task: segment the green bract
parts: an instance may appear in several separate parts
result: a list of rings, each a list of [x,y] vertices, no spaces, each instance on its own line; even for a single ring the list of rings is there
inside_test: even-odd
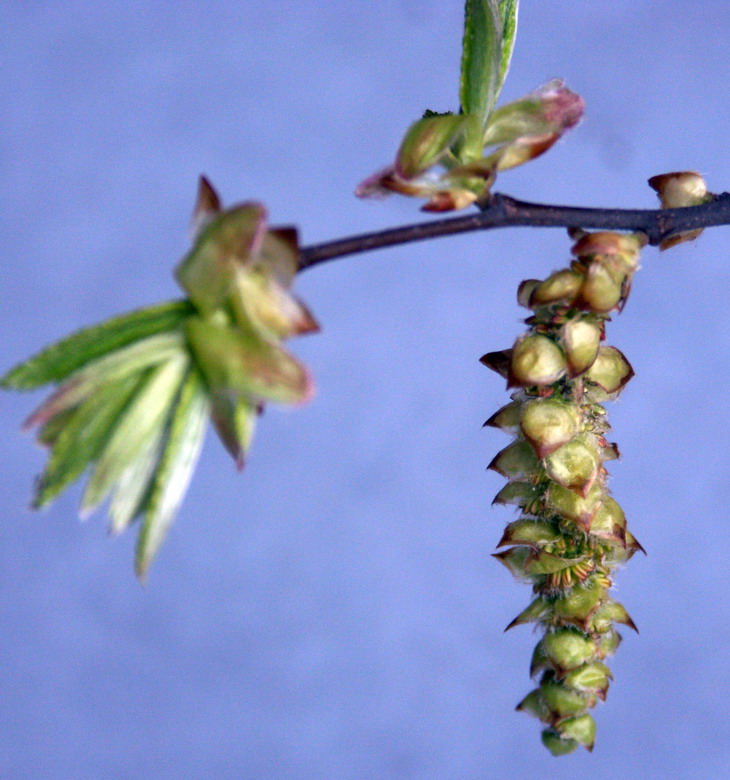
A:
[[[528,280],[519,285],[518,302],[532,310],[527,333],[517,339],[513,348],[487,354],[481,361],[508,380],[508,387],[518,387],[509,403],[486,422],[516,436],[489,464],[510,481],[496,496],[495,503],[517,505],[522,516],[508,525],[497,547],[508,547],[494,555],[519,579],[531,582],[535,598],[508,626],[537,623],[544,633],[533,654],[530,675],[539,675],[539,685],[516,707],[546,724],[541,741],[555,755],[566,755],[581,745],[592,750],[596,725],[587,710],[606,695],[611,675],[603,661],[614,652],[621,638],[613,624],[635,627],[625,608],[610,597],[613,570],[641,547],[627,529],[625,514],[609,493],[605,463],[618,457],[618,447],[604,439],[609,427],[601,402],[618,394],[634,373],[619,349],[600,345],[609,312],[624,305],[643,241],[638,237],[603,232],[578,234],[570,267],[557,271],[544,280]]]
[[[46,506],[89,468],[90,474],[82,499],[81,514],[86,517],[108,499],[111,531],[119,534],[135,520],[141,520],[136,557],[136,572],[143,578],[177,513],[198,458],[209,417],[238,466],[242,468],[258,417],[266,401],[298,405],[311,397],[314,388],[308,370],[280,344],[284,338],[318,329],[308,309],[289,292],[299,262],[296,232],[289,228],[268,230],[264,206],[251,202],[222,211],[216,190],[202,177],[194,217],[197,234],[190,252],[179,265],[176,276],[190,298],[141,309],[80,331],[52,345],[7,373],[0,381],[2,387],[19,390],[33,389],[50,383],[60,385],[30,416],[25,427],[38,427],[38,441],[49,450],[48,462],[36,485],[33,507]]]

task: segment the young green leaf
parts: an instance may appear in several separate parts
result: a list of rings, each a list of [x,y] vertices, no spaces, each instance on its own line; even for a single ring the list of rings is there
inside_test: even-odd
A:
[[[143,580],[153,559],[168,531],[183,499],[202,447],[209,410],[209,403],[204,383],[197,370],[192,369],[184,381],[175,409],[172,415],[161,455],[143,511],[144,518],[137,545],[135,567],[137,575]]]
[[[503,57],[502,51],[503,23],[497,0],[466,0],[465,9],[465,19],[461,66],[460,98],[462,114],[476,114],[485,123],[492,110],[498,95],[500,83],[500,73]]]
[[[134,375],[105,386],[72,411],[71,415],[61,414],[59,424],[63,424],[54,440],[52,451],[45,469],[37,483],[33,503],[33,508],[41,508],[57,497],[67,486],[81,475],[86,468],[99,454],[108,439],[111,430],[119,415],[140,383],[140,375]],[[58,415],[49,422],[58,420]]]
[[[180,388],[188,363],[188,357],[182,354],[174,356],[155,368],[119,421],[100,455],[83,496],[81,507],[81,516],[88,516],[105,498],[126,471],[139,456],[144,457],[167,420],[174,400]]]
[[[44,425],[53,417],[76,406],[101,387],[137,373],[142,370],[162,362],[172,357],[185,354],[182,334],[178,332],[167,332],[151,336],[114,351],[87,364],[81,369],[73,374],[39,407],[30,416],[24,424],[25,429],[37,425]]]
[[[519,0],[499,0],[499,10],[502,22],[502,31],[501,58],[497,91],[497,96],[500,92],[509,69],[511,59],[513,51],[517,28]]]
[[[196,310],[188,300],[177,300],[145,308],[112,318],[101,323],[78,331],[48,347],[12,369],[0,379],[0,386],[20,390],[30,390],[52,382],[59,382],[89,362],[136,341],[177,328],[183,320]]]

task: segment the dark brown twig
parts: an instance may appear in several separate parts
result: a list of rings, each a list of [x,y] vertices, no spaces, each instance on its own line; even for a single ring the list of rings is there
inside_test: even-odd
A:
[[[521,201],[496,192],[480,213],[414,224],[350,237],[325,243],[303,247],[300,253],[300,269],[304,270],[320,263],[348,255],[401,244],[472,231],[515,226],[583,228],[638,231],[645,232],[651,245],[658,245],[664,240],[678,233],[713,226],[730,224],[730,192],[717,195],[714,200],[703,205],[677,209],[644,209],[636,210],[568,207],[539,204]]]

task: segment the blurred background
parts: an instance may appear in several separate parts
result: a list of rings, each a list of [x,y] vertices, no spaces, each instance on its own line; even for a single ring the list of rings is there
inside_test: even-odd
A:
[[[304,273],[297,286],[324,330],[292,345],[317,376],[318,394],[312,405],[295,412],[268,409],[242,476],[211,434],[181,513],[143,589],[132,576],[133,532],[111,541],[101,514],[82,525],[77,519],[78,486],[40,515],[26,509],[44,455],[18,427],[41,395],[2,394],[0,432],[3,442],[0,541],[0,778],[84,778],[707,778],[724,777],[730,756],[728,450],[730,337],[728,227],[668,252],[647,249],[629,303],[608,334],[631,361],[637,374],[610,413],[623,458],[612,467],[612,488],[646,550],[619,573],[617,593],[642,631],[626,638],[611,664],[615,677],[606,705],[598,705],[596,750],[554,760],[539,743],[539,724],[512,709],[531,688],[527,668],[536,638],[526,626],[503,635],[502,628],[529,602],[530,592],[489,556],[512,512],[489,505],[504,480],[484,468],[507,439],[480,424],[508,399],[501,380],[477,362],[484,352],[508,347],[523,328],[514,290],[523,277],[543,277],[566,262],[570,243],[562,230],[515,229],[454,237],[342,259]],[[9,2],[0,5],[2,227],[0,371],[68,332],[120,312],[179,295],[170,271],[187,248],[187,228],[199,173],[208,174],[227,202],[263,199],[275,224],[297,224],[305,244],[424,219],[415,200],[360,201],[351,195],[357,182],[391,160],[405,129],[425,109],[456,110],[463,2],[399,0],[292,2]],[[714,192],[730,188],[728,97],[730,8],[725,1],[523,2],[514,60],[501,100],[514,99],[556,75],[587,100],[587,119],[543,158],[501,177],[497,189],[523,199],[587,206],[652,207],[656,200],[645,179],[670,170],[698,169]]]

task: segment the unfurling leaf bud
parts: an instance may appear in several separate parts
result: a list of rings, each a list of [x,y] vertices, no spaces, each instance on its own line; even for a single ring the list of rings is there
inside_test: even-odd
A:
[[[50,450],[47,465],[37,484],[34,507],[46,506],[87,469],[92,471],[82,498],[81,515],[88,515],[109,496],[110,531],[118,534],[139,518],[140,525],[134,569],[142,580],[174,520],[197,462],[209,416],[229,453],[241,469],[264,401],[299,404],[311,397],[313,386],[308,370],[281,345],[282,339],[318,329],[308,309],[289,292],[300,261],[295,229],[287,228],[267,229],[265,207],[252,201],[223,211],[216,191],[202,176],[193,216],[194,245],[175,271],[189,298],[139,310],[80,331],[40,352],[0,379],[0,386],[24,390],[55,382],[61,385],[31,416],[26,425],[39,427],[39,441]]]
[[[357,197],[380,197],[392,192],[428,199],[422,210],[437,212],[461,209],[475,203],[485,204],[498,172],[526,163],[550,149],[561,136],[581,119],[584,109],[583,100],[558,81],[552,81],[519,100],[492,111],[492,102],[499,90],[509,56],[509,40],[515,27],[507,18],[515,19],[516,1],[500,2],[501,9],[491,2],[467,2],[467,16],[471,7],[479,19],[494,18],[496,26],[486,25],[479,34],[465,32],[460,113],[439,114],[428,112],[408,129],[393,163],[362,181],[355,190]],[[506,13],[504,31],[500,19],[502,12]],[[502,31],[507,35],[500,46]]]

